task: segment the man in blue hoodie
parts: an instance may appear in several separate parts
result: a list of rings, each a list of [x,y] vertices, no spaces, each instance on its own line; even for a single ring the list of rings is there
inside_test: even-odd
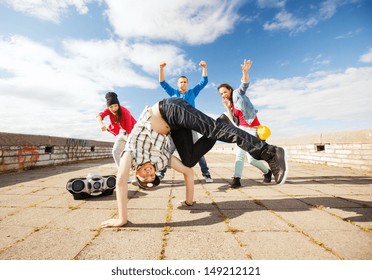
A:
[[[207,65],[205,61],[200,61],[199,66],[203,67],[202,68],[202,76],[200,81],[193,89],[188,89],[188,80],[186,76],[180,76],[178,79],[178,89],[171,87],[165,80],[164,72],[165,62],[160,63],[159,68],[159,81],[161,86],[166,92],[170,97],[178,97],[183,99],[195,108],[195,100],[198,95],[203,88],[207,85],[208,81],[207,69]],[[198,162],[201,169],[202,175],[207,183],[213,182],[207,164],[206,160],[203,155]],[[165,168],[158,173],[159,178],[163,178],[167,169]],[[198,141],[198,134],[194,131],[192,133],[194,142]],[[174,152],[175,148],[172,144],[172,152]]]

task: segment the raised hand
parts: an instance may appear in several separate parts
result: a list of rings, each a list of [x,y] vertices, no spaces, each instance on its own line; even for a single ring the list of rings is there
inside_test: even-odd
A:
[[[243,64],[241,65],[243,73],[244,72],[249,72],[250,69],[253,62],[250,60],[244,60]]]

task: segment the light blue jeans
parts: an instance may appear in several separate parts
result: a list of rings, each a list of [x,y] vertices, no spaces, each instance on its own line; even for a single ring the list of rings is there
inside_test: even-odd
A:
[[[234,177],[238,177],[240,178],[242,174],[244,166],[244,162],[247,157],[247,159],[248,163],[255,167],[259,169],[265,174],[267,173],[269,169],[266,166],[263,161],[257,160],[252,157],[249,153],[242,149],[238,146],[236,146],[236,155],[235,164]],[[257,137],[257,128],[252,128],[243,126],[239,126],[240,129],[245,131],[252,135]]]

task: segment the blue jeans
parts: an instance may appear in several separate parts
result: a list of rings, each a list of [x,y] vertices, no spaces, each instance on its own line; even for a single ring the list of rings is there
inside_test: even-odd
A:
[[[192,167],[198,162],[200,158],[212,148],[217,140],[228,143],[235,143],[244,150],[250,153],[253,158],[260,159],[261,152],[269,145],[265,142],[236,127],[232,124],[227,124],[219,119],[215,120],[193,107],[181,98],[176,98],[172,97],[159,102],[159,109],[163,119],[169,124],[171,131],[171,136],[182,161],[185,166]],[[193,140],[192,131],[198,132],[203,136],[194,143]]]
[[[205,176],[210,175],[206,160],[204,156],[203,156],[199,159],[198,163],[201,169],[202,175]],[[197,132],[193,131],[192,130],[193,138],[193,143],[197,142],[199,138]]]

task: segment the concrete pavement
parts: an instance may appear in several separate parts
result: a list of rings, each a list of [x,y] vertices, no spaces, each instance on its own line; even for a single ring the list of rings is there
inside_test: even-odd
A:
[[[130,184],[129,193],[128,225],[117,229],[101,229],[99,225],[103,221],[117,214],[115,195],[76,201],[64,187],[69,178],[84,177],[91,172],[107,175],[115,174],[115,166],[112,160],[91,161],[63,166],[39,168],[21,173],[0,175],[0,259],[5,260],[82,260],[134,260],[138,259],[155,260],[161,259],[172,260],[247,260],[333,260],[346,259],[353,260],[372,259],[372,174],[367,172],[319,165],[302,164],[291,162],[289,176],[286,185],[263,184],[260,172],[252,166],[246,165],[240,190],[228,188],[234,169],[234,155],[211,152],[206,155],[214,183],[204,183],[199,166],[194,167],[195,177],[195,204],[191,207],[176,207],[177,201],[184,199],[185,189],[181,175],[170,169],[160,186],[151,191],[144,191]]]

